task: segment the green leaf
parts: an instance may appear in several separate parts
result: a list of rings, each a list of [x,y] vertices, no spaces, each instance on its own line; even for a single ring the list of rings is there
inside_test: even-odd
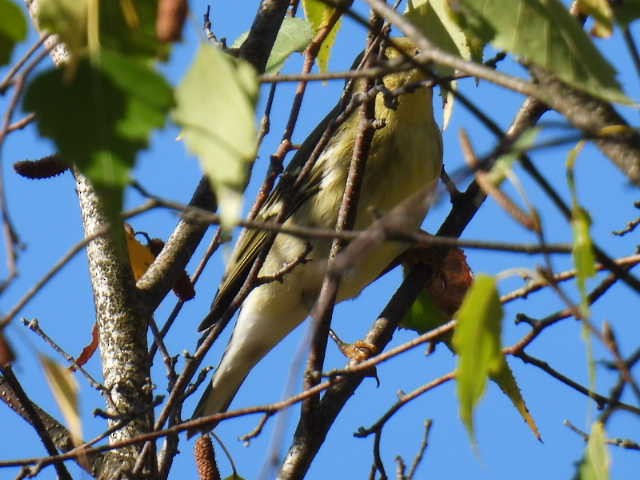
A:
[[[275,73],[279,71],[288,57],[294,52],[302,52],[309,44],[313,37],[313,31],[311,26],[306,20],[287,16],[284,20],[280,29],[266,65],[265,73]],[[233,43],[232,48],[239,48],[248,36],[248,32],[244,32]]]
[[[624,94],[616,78],[616,71],[599,51],[577,21],[569,13],[560,0],[520,0],[514,3],[510,0],[453,0],[454,7],[463,20],[467,29],[482,41],[492,43],[496,48],[506,50],[553,72],[561,79],[574,87],[606,100],[628,104],[632,103]]]
[[[286,17],[279,31],[275,42],[267,63],[266,70],[267,73],[274,73],[280,70],[284,64],[285,60],[294,52],[301,52],[308,46],[313,37],[313,32],[309,23],[303,19]]]
[[[579,467],[579,474],[578,478],[581,480],[609,480],[609,474],[610,458],[606,443],[606,436],[604,426],[601,422],[597,421],[592,426],[584,457]]]
[[[320,0],[301,0],[305,14],[313,29],[315,34],[327,26],[329,20],[334,12],[334,8],[326,4]],[[332,48],[335,43],[336,37],[342,23],[341,17],[335,24],[332,29],[323,42],[317,56],[318,69],[322,72],[328,71],[328,65]]]
[[[502,367],[504,359],[501,349],[501,323],[503,312],[500,302],[495,279],[487,275],[480,274],[476,276],[456,316],[458,322],[453,339],[453,345],[459,356],[458,367],[456,374],[460,413],[462,419],[473,441],[475,438],[473,422],[473,413],[485,390],[489,376],[498,373]]]
[[[436,305],[429,294],[424,291],[422,291],[405,316],[400,323],[401,327],[415,331],[420,334],[427,332],[447,322],[449,319],[445,313],[440,309]]]
[[[86,50],[87,44],[88,15],[89,5],[87,0],[39,0],[39,4],[37,20],[40,29],[58,35],[60,39],[65,45],[71,55],[77,55]]]
[[[448,52],[468,60],[472,58],[480,60],[482,55],[482,49],[476,49],[472,51],[470,42],[466,34],[455,21],[447,0],[410,0],[404,15],[435,45]],[[447,128],[452,113],[455,100],[455,95],[450,91],[441,90],[445,104],[443,115],[443,131]],[[451,76],[455,73],[453,69],[444,65],[434,64],[434,71],[442,76]],[[456,82],[451,80],[450,85],[451,90],[455,90]]]
[[[45,375],[57,403],[67,422],[74,444],[78,445],[82,443],[82,425],[79,408],[79,401],[78,397],[79,387],[74,377],[70,371],[47,356],[40,355],[40,360],[44,369]]]
[[[12,0],[0,0],[0,66],[7,64],[10,60],[15,44],[25,40],[27,35],[27,23],[19,7]]]
[[[208,177],[217,196],[221,209],[223,224],[227,227],[240,216],[243,193],[250,168],[256,156],[257,136],[255,117],[255,105],[257,100],[258,84],[256,72],[248,63],[231,57],[213,46],[202,45],[192,66],[176,91],[177,105],[173,115],[175,120],[183,129],[182,135],[189,150],[198,157],[203,170]]]
[[[52,138],[64,160],[75,165],[89,178],[95,188],[104,198],[108,215],[112,218],[121,210],[122,192],[129,180],[129,172],[133,165],[138,151],[146,148],[152,130],[163,126],[168,112],[173,104],[171,88],[161,76],[144,63],[126,58],[112,52],[103,51],[98,62],[92,63],[86,59],[79,61],[74,77],[68,82],[62,71],[55,69],[48,70],[35,77],[28,87],[24,99],[24,108],[36,113],[38,130],[43,135]]]
[[[411,329],[421,334],[434,329],[445,323],[450,319],[436,304],[428,292],[422,291],[401,323],[400,327]],[[529,411],[515,378],[504,356],[501,356],[499,367],[493,373],[489,373],[489,377],[502,391],[510,400],[518,412],[525,421],[537,439],[541,439],[536,423]],[[446,335],[441,339],[446,346],[452,350],[452,335]]]
[[[510,400],[516,409],[527,424],[537,439],[541,442],[541,436],[538,427],[525,402],[524,398],[513,373],[506,360],[503,355],[500,366],[497,372],[490,374],[490,378],[497,384],[502,391]]]
[[[409,2],[405,17],[412,21],[433,44],[448,52],[469,60],[473,57],[467,36],[457,23],[453,20],[449,5],[446,0],[414,0]],[[454,70],[449,67],[438,66],[437,69],[443,75],[452,75]],[[481,55],[481,52],[475,52]]]

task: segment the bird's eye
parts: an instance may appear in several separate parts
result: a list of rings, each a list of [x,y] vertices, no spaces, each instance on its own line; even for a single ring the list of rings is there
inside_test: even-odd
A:
[[[421,49],[415,48],[413,52],[414,57],[415,56],[417,56],[421,53],[420,50]]]

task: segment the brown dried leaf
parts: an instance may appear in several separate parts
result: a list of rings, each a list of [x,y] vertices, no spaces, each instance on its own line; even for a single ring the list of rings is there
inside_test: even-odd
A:
[[[86,346],[85,346],[76,360],[76,365],[69,366],[69,370],[73,372],[76,370],[76,366],[84,366],[93,355],[97,349],[99,344],[99,327],[97,322],[95,322],[92,331],[92,339],[90,343]]]

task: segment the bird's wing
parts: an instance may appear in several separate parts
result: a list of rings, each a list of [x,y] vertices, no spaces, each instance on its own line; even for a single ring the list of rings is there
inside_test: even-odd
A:
[[[318,191],[322,177],[322,169],[315,166],[295,191],[290,189],[291,181],[296,178],[314,149],[331,120],[337,117],[341,108],[337,105],[318,125],[311,133],[300,147],[286,169],[281,179],[269,195],[255,220],[264,221],[274,221],[278,216],[283,205],[283,200],[287,197],[288,209],[284,218],[283,222],[288,218],[308,199]],[[209,312],[199,326],[199,331],[205,330],[212,326],[228,307],[241,287],[258,255],[267,243],[272,233],[256,229],[244,230],[236,245],[227,271]]]

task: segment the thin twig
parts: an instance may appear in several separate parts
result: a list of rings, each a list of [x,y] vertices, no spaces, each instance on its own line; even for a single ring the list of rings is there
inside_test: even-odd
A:
[[[539,359],[523,352],[512,354],[526,363],[533,365],[547,373],[561,382],[595,401],[599,409],[603,409],[605,406],[614,404],[612,399],[587,388],[551,367],[548,362]],[[628,411],[640,416],[640,408],[621,402],[616,402],[615,407]]]
[[[55,342],[52,338],[43,331],[37,319],[28,320],[25,318],[22,323],[41,338],[76,369],[82,373],[93,388],[104,393],[108,391],[101,383],[94,379],[92,375],[82,366],[77,363],[76,359]]]
[[[16,304],[0,321],[0,328],[5,327],[28,303],[63,267],[92,241],[107,233],[108,229],[105,229],[93,235],[86,237],[71,248],[57,261],[45,275],[32,286]]]
[[[430,418],[424,422],[425,431],[422,442],[409,471],[406,477],[406,480],[413,480],[417,471],[417,469],[421,463],[427,448],[429,444],[429,437],[431,429],[433,422]]]
[[[435,236],[422,232],[394,231],[390,229],[385,231],[385,239],[389,241],[403,241],[416,246],[426,247],[433,246],[452,247],[471,249],[492,250],[524,254],[557,253],[570,254],[573,248],[571,244],[557,243],[542,246],[538,244],[503,242],[453,238],[449,236]],[[352,241],[365,234],[368,230],[347,230],[337,231],[333,229],[316,227],[308,227],[296,225],[284,225],[276,221],[241,220],[235,223],[242,228],[285,234],[305,239],[316,239]],[[191,221],[217,225],[220,223],[220,215],[192,206],[154,196],[151,198],[157,205],[183,212],[184,217]]]
[[[519,298],[527,298],[528,295],[549,286],[549,284],[546,280],[542,279],[533,281],[528,284],[505,295],[501,296],[500,300],[504,304]],[[640,263],[640,254],[636,254],[614,260],[617,265],[622,266],[633,266]],[[566,281],[575,278],[577,273],[575,269],[570,270],[558,273],[553,276],[553,281],[557,283]],[[602,264],[596,264],[595,269],[599,271],[607,270]]]
[[[196,268],[192,277],[191,278],[191,283],[195,286],[210,259],[222,243],[222,238],[221,231],[219,228],[209,244],[206,251],[197,267]],[[169,315],[162,328],[160,331],[160,338],[164,339],[185,303],[181,301],[178,301]],[[151,361],[153,358],[157,350],[157,346],[155,343],[151,345],[149,354]],[[169,388],[173,388],[171,384]]]
[[[336,223],[335,230],[339,231],[351,229],[355,224],[359,198],[364,177],[366,165],[375,131],[373,124],[375,117],[375,99],[362,104],[360,108],[358,128]],[[304,380],[304,386],[306,390],[320,382],[317,373],[322,371],[332,315],[342,277],[329,269],[324,276],[319,294],[310,314],[312,321],[310,327],[311,333],[311,347],[308,357]],[[318,399],[313,397],[303,404],[300,423],[304,424],[310,435],[314,435],[316,419],[314,412]],[[328,259],[330,263],[340,252],[344,246],[344,242],[338,239],[333,239]],[[368,35],[367,50],[374,52],[380,47],[379,41],[375,35]],[[365,92],[373,87],[373,80],[369,78],[364,80],[362,88]],[[373,60],[374,55],[370,55],[364,66],[369,66]],[[378,23],[382,20],[374,16],[370,21]]]
[[[498,205],[508,214],[525,228],[531,231],[535,231],[539,229],[539,224],[534,217],[526,213],[509,198],[505,193],[492,183],[487,174],[481,169],[481,165],[474,151],[469,138],[465,130],[461,130],[459,137],[463,153],[466,161],[472,171],[475,172],[475,177],[478,184],[486,194],[492,196]]]
[[[640,443],[633,441],[629,439],[615,438],[607,438],[605,441],[606,444],[619,447],[626,449],[633,450],[640,450]],[[586,442],[589,440],[589,434],[582,430],[577,427],[568,420],[564,420],[563,424],[576,433]]]
[[[20,120],[14,122],[7,126],[7,133],[22,129],[31,123],[35,118],[35,114],[31,113],[26,115]]]
[[[49,35],[44,33],[37,42],[32,45],[17,62],[15,62],[0,84],[0,94],[4,93],[11,83],[12,83],[13,79],[18,72],[26,63],[31,57],[44,43],[48,39]]]
[[[104,228],[91,235],[87,236],[72,247],[49,269],[41,279],[32,286],[14,306],[0,321],[0,329],[5,327],[33,298],[62,268],[91,242],[102,236],[108,234],[109,228]],[[121,218],[126,219],[157,207],[155,202],[151,201],[146,204],[123,213]]]
[[[455,372],[450,372],[437,378],[428,383],[417,388],[409,393],[401,395],[399,399],[395,402],[393,406],[386,411],[382,417],[371,426],[367,428],[362,427],[353,435],[357,437],[365,437],[375,433],[381,431],[390,418],[401,408],[406,404],[425,393],[437,387],[454,379],[455,377]]]

